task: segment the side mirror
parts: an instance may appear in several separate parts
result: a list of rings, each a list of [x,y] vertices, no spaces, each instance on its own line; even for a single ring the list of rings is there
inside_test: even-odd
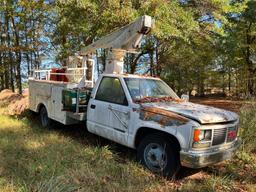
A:
[[[183,94],[181,95],[181,99],[187,102],[189,101],[189,95]]]

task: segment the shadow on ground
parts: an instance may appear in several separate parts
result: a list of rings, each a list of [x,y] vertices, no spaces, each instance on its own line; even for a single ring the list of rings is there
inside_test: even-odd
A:
[[[118,158],[117,161],[120,163],[125,163],[129,161],[137,162],[136,161],[136,150],[127,147],[111,141],[102,137],[96,135],[89,132],[88,131],[86,127],[85,122],[78,125],[71,125],[65,126],[59,123],[55,122],[55,125],[53,129],[48,131],[55,131],[65,136],[77,141],[84,146],[101,147],[108,146],[111,151],[115,154],[116,154]],[[195,174],[205,169],[194,169],[183,167],[182,166],[179,173],[177,176],[177,180],[181,180],[185,178]],[[39,123],[39,120],[38,122],[35,123]]]

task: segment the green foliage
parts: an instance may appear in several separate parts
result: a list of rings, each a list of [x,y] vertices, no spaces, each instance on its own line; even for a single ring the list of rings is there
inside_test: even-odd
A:
[[[255,140],[256,136],[256,131],[255,133],[256,127],[256,115],[255,117],[256,111],[256,107],[255,103],[250,103],[252,104],[248,104],[243,107],[240,112],[240,127],[241,125],[240,135],[243,141],[243,150],[247,151],[245,152],[255,151],[256,147],[256,142]]]
[[[60,0],[56,2],[55,8],[56,14],[54,14],[54,20],[58,21],[56,24],[52,38],[55,45],[60,47],[58,60],[63,61],[69,56],[80,50],[84,46],[88,45],[98,38],[118,28],[127,24],[133,20],[138,16],[137,11],[133,7],[131,1],[125,1],[122,3],[116,0],[114,1],[103,0],[105,1],[97,1],[81,0],[77,1],[73,0],[65,1]]]
[[[151,15],[154,17],[155,21],[155,27],[153,32],[156,36],[156,37],[161,39],[180,38],[185,39],[192,33],[199,29],[198,27],[198,23],[195,21],[191,12],[185,10],[177,1],[154,0],[150,0],[145,2],[141,8],[141,13]]]
[[[240,9],[235,14],[231,14],[226,17],[229,21],[229,25],[225,25],[226,35],[224,46],[225,51],[224,55],[227,59],[226,63],[230,63],[231,68],[236,72],[236,78],[241,81],[241,85],[240,92],[244,92],[250,94],[254,94],[255,84],[256,64],[255,66],[256,42],[255,40],[256,36],[256,20],[255,13],[256,5],[255,1],[243,1],[241,4],[239,1],[234,1],[236,7],[240,3]],[[248,86],[244,86],[245,83]]]
[[[7,24],[0,27],[1,32],[6,33],[9,26],[9,36],[0,38],[0,75],[1,89],[10,88],[14,89],[16,80],[18,85],[21,85],[20,76],[15,76],[16,66],[21,66],[21,70],[31,70],[42,66],[41,61],[46,57],[54,57],[58,63],[65,65],[68,57],[80,51],[82,47],[90,44],[101,37],[129,23],[139,16],[147,14],[153,17],[155,21],[155,26],[150,36],[143,41],[141,50],[143,54],[135,55],[128,55],[125,61],[127,72],[147,73],[163,77],[177,92],[189,92],[195,89],[200,96],[209,90],[216,89],[220,91],[238,95],[253,93],[256,82],[256,68],[255,64],[256,52],[256,21],[255,14],[256,6],[255,1],[249,0],[244,1],[214,0],[199,1],[195,0],[176,1],[156,0],[127,0],[123,1],[117,0],[58,0],[53,2],[20,0],[22,1],[2,1],[0,7],[1,11],[0,18],[2,22]],[[98,61],[99,65],[104,65],[106,59],[105,50],[99,50],[98,55],[103,61]],[[11,24],[12,18],[16,18],[14,28]],[[100,70],[105,67],[96,67]],[[21,61],[18,60],[21,54]],[[17,67],[18,75],[20,70]],[[1,52],[2,48],[6,52]],[[17,45],[17,36],[19,40]]]
[[[193,21],[197,23],[197,26],[192,24],[194,30],[187,30],[187,28],[182,28],[187,35],[186,38],[170,38],[168,41],[164,40],[158,48],[159,54],[159,61],[162,68],[162,77],[168,82],[179,92],[186,92],[196,88],[198,95],[203,95],[208,89],[219,88],[219,91],[240,95],[242,93],[246,93],[254,88],[253,82],[255,81],[255,68],[253,63],[255,63],[255,27],[252,16],[255,9],[253,1],[202,1],[185,1],[182,5],[184,9],[190,13],[193,17]],[[250,22],[251,24],[250,32],[246,33],[246,29]],[[245,45],[246,34],[249,38],[249,42]],[[172,21],[176,20],[173,17]]]

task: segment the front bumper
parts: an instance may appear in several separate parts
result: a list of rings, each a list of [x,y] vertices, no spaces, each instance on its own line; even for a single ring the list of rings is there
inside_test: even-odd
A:
[[[180,154],[181,165],[186,167],[195,168],[200,168],[226,160],[231,158],[236,150],[237,150],[241,143],[241,140],[238,138],[230,145],[228,147],[218,148],[211,151],[191,151],[187,152],[181,151]]]

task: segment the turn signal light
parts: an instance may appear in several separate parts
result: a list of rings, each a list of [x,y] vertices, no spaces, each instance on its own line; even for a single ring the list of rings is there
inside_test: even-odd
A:
[[[193,140],[195,142],[199,142],[200,140],[200,130],[199,129],[195,129],[194,131],[194,135]]]

